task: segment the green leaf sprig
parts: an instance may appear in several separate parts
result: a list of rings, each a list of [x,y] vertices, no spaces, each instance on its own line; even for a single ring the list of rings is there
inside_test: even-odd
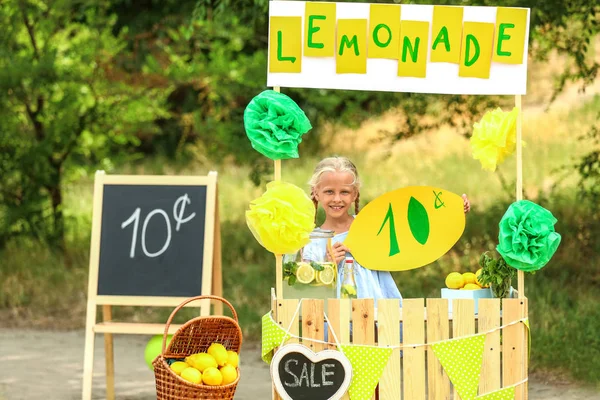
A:
[[[479,260],[479,264],[482,269],[482,271],[478,279],[481,284],[486,285],[491,285],[495,295],[499,298],[506,298],[509,294],[511,280],[516,275],[516,269],[508,265],[502,257],[500,256],[495,257],[490,251],[486,251],[481,256]]]

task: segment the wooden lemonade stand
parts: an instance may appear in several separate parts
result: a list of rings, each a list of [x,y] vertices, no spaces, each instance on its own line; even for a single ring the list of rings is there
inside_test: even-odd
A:
[[[281,87],[296,87],[460,94],[492,94],[515,95],[515,106],[521,111],[521,96],[526,90],[529,9],[485,7],[442,7],[434,6],[270,1],[269,61],[268,85],[279,93]],[[393,349],[373,394],[373,399],[440,400],[460,398],[446,371],[432,350],[432,345],[452,339],[486,334],[478,390],[479,396],[514,386],[514,399],[528,399],[528,304],[525,296],[523,271],[518,271],[518,297],[507,299],[478,299],[478,313],[473,299],[453,300],[452,313],[448,307],[448,300],[439,298],[395,299],[379,300],[376,305],[373,299],[328,299],[326,310],[323,299],[283,299],[282,255],[276,255],[276,285],[271,294],[271,315],[276,324],[292,336],[286,343],[301,343],[315,352],[338,347],[332,337],[342,344],[367,345]],[[522,143],[522,112],[517,120],[516,157],[516,201],[523,198]],[[274,160],[274,180],[281,180],[282,160]],[[281,399],[274,385],[272,399]],[[388,46],[398,50],[384,53]],[[481,59],[473,59],[474,50]],[[468,48],[476,41],[475,50]],[[341,398],[350,399],[348,392]],[[415,56],[415,47],[421,51]]]

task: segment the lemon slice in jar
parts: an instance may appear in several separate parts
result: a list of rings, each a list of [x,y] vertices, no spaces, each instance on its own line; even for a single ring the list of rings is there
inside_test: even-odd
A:
[[[299,263],[298,270],[297,268],[296,274],[297,282],[305,284],[308,284],[312,282],[315,278],[315,271],[311,265],[307,263]]]
[[[317,281],[324,285],[330,285],[334,282],[336,275],[335,271],[332,265],[328,264],[323,265],[324,269],[321,271],[317,272]]]

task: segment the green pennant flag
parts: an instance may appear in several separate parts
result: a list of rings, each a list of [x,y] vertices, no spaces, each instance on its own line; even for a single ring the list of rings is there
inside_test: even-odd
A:
[[[274,348],[281,345],[281,343],[287,341],[290,336],[287,332],[276,324],[271,317],[269,312],[262,317],[262,347],[261,356],[264,362],[268,364],[271,362]]]
[[[372,396],[390,356],[394,349],[390,348],[371,346],[349,345],[341,345],[341,350],[349,360],[352,366],[352,378],[349,390],[349,396],[351,400],[369,400]]]
[[[476,397],[477,400],[514,400],[515,396],[515,386],[502,389]]]
[[[483,356],[485,334],[481,334],[474,336],[460,339],[452,339],[437,343],[431,345],[434,352],[457,391],[462,400],[472,400],[476,397],[478,388]]]

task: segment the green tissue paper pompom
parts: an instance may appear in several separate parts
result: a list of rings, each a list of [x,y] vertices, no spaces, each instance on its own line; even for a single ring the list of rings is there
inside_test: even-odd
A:
[[[298,146],[302,139],[302,135],[309,131],[312,127],[304,112],[291,98],[284,94],[271,90],[266,90],[253,98],[246,108],[244,114],[244,124],[246,133],[254,149],[273,160],[299,158]]]
[[[539,270],[547,264],[559,246],[562,236],[554,230],[554,225],[557,221],[550,211],[528,200],[521,200],[510,205],[499,224],[499,242],[497,249],[508,265],[520,270],[528,272]]]

